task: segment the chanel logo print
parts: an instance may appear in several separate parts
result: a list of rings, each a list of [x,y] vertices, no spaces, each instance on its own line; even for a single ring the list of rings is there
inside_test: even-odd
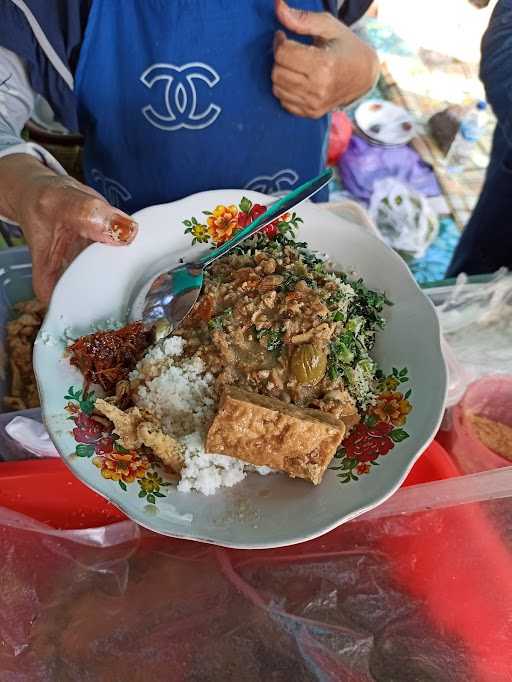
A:
[[[183,128],[191,130],[204,129],[214,123],[221,111],[221,107],[213,103],[198,112],[198,96],[196,88],[206,86],[211,89],[219,82],[220,78],[217,72],[205,63],[195,62],[179,66],[163,63],[151,65],[140,77],[141,82],[150,89],[160,82],[164,85],[162,96],[162,110],[158,111],[151,105],[147,105],[142,109],[142,113],[150,124],[159,129],[169,131],[175,131]]]
[[[112,206],[119,208],[123,202],[125,202],[131,199],[131,195],[125,187],[118,182],[105,176],[97,169],[92,169],[91,174],[95,184],[98,186],[99,190]]]
[[[284,169],[277,172],[273,175],[261,175],[256,177],[248,183],[246,184],[245,189],[261,192],[267,194],[279,194],[285,192],[293,187],[299,179],[299,175],[293,169]]]

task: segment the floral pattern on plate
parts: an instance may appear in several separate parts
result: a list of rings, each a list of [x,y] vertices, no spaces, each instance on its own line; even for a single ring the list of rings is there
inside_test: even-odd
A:
[[[165,481],[155,467],[164,468],[149,450],[145,452],[128,450],[121,446],[110,422],[105,418],[94,414],[95,394],[71,387],[64,398],[67,402],[65,409],[69,414],[68,419],[75,423],[72,433],[76,443],[75,456],[82,458],[88,458],[99,470],[102,477],[115,483],[126,493],[128,485],[138,483],[139,489],[138,498],[145,498],[148,503],[156,504],[158,498],[167,497],[163,492],[167,486],[172,485],[172,481]]]

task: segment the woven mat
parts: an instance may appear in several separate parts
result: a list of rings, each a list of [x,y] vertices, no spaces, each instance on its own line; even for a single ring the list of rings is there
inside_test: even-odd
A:
[[[411,143],[421,157],[433,167],[446,200],[447,208],[460,230],[466,224],[479,196],[488,162],[495,120],[489,111],[485,133],[474,149],[468,168],[458,175],[448,174],[444,167],[444,155],[428,132],[428,119],[435,113],[442,110],[450,103],[467,104],[484,97],[479,79],[477,65],[465,64],[424,50],[419,55],[406,56],[386,55],[382,65],[381,88],[386,98],[411,112],[419,124],[420,135]],[[450,99],[442,97],[449,95]]]

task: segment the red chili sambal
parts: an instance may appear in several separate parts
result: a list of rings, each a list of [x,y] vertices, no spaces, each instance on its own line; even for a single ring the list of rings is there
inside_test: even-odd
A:
[[[77,339],[68,349],[71,355],[70,363],[79,369],[88,384],[99,384],[110,395],[119,381],[127,379],[129,374],[134,368],[154,339],[153,331],[148,331],[141,322],[134,322],[118,330],[97,332]]]

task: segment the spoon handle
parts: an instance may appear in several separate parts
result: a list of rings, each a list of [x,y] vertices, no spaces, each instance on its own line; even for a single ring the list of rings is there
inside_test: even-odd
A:
[[[331,180],[333,173],[331,169],[327,169],[313,179],[303,184],[286,195],[271,204],[266,211],[253,222],[241,230],[237,231],[233,237],[222,245],[199,258],[198,262],[203,268],[208,266],[217,259],[224,255],[243,241],[253,235],[264,227],[292,209],[316,193]]]

